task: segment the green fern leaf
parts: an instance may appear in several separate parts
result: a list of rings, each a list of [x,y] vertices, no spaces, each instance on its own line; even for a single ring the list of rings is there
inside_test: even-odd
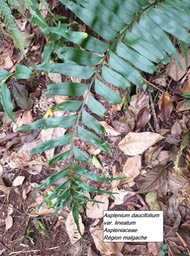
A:
[[[104,117],[106,109],[98,99],[102,98],[112,104],[118,104],[122,101],[117,88],[124,90],[132,86],[144,84],[144,73],[152,74],[156,71],[158,63],[168,64],[171,56],[180,64],[179,57],[174,45],[170,39],[171,35],[186,44],[190,45],[190,21],[189,17],[190,5],[190,0],[167,0],[163,1],[143,0],[98,0],[94,1],[84,0],[59,0],[90,28],[90,33],[69,30],[69,24],[59,25],[55,27],[41,26],[43,33],[51,38],[46,50],[50,59],[51,53],[56,54],[61,63],[50,63],[44,59],[43,63],[34,67],[35,70],[57,73],[77,79],[82,82],[66,82],[48,85],[48,94],[66,95],[72,98],[53,107],[53,111],[62,110],[67,111],[68,126],[62,123],[63,118],[50,118],[46,120],[40,120],[24,128],[18,130],[52,127],[58,126],[68,128],[67,134],[62,137],[45,142],[32,150],[32,153],[40,153],[51,148],[62,145],[70,145],[69,150],[61,152],[52,158],[49,162],[49,167],[58,161],[66,160],[68,165],[64,172],[60,171],[57,175],[48,178],[46,182],[38,187],[41,189],[58,179],[59,175],[64,175],[65,180],[63,184],[57,187],[50,197],[45,200],[57,199],[54,205],[60,209],[66,205],[73,209],[73,215],[77,225],[78,221],[77,209],[81,206],[85,207],[85,202],[89,200],[84,196],[84,192],[103,193],[110,193],[97,189],[84,181],[79,177],[83,176],[94,181],[110,181],[107,177],[97,175],[85,169],[83,165],[90,163],[90,158],[85,150],[76,143],[76,139],[85,143],[90,144],[103,151],[110,152],[110,147],[100,136],[105,132],[98,120]],[[69,112],[77,114],[69,117]],[[65,41],[65,46],[59,43]]]
[[[7,3],[6,4],[5,0],[2,0],[1,3],[0,13],[0,17],[2,18],[5,23],[6,27],[10,34],[14,42],[15,46],[19,48],[22,52],[24,52],[24,48],[22,39],[21,34],[16,24],[15,23],[14,19],[12,15],[11,10]],[[15,0],[14,5],[15,8],[17,5]]]

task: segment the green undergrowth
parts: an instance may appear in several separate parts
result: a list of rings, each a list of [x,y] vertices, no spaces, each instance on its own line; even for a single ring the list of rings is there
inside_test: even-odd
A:
[[[27,79],[41,72],[61,74],[68,77],[77,78],[79,82],[66,82],[49,84],[47,88],[47,94],[69,96],[69,100],[60,103],[52,108],[52,112],[61,111],[65,112],[64,116],[45,118],[38,120],[28,126],[18,127],[18,131],[40,130],[50,128],[61,127],[67,130],[65,135],[45,142],[33,149],[30,154],[40,154],[47,150],[61,146],[68,146],[66,151],[61,152],[48,161],[48,167],[51,167],[59,161],[64,161],[68,163],[66,167],[50,176],[47,180],[38,187],[38,191],[63,179],[62,184],[56,187],[53,193],[49,194],[43,203],[53,202],[53,207],[59,211],[67,205],[72,210],[73,216],[78,228],[79,215],[78,211],[81,206],[85,208],[88,201],[94,201],[85,194],[110,194],[109,191],[101,190],[84,181],[82,177],[94,182],[108,182],[112,180],[107,173],[101,176],[83,167],[89,165],[92,157],[80,147],[78,141],[84,142],[92,145],[103,152],[109,153],[111,149],[107,142],[103,140],[104,129],[98,120],[104,120],[106,109],[97,99],[96,95],[111,104],[120,104],[122,100],[117,90],[127,91],[136,86],[144,88],[146,83],[144,76],[156,72],[158,63],[169,64],[171,55],[180,64],[179,56],[174,44],[170,39],[171,37],[187,45],[190,45],[190,35],[188,31],[190,27],[190,21],[189,17],[190,5],[189,0],[167,0],[163,1],[141,0],[109,0],[98,0],[94,1],[82,0],[71,1],[67,0],[60,0],[60,2],[85,24],[89,27],[90,33],[74,30],[71,23],[64,23],[57,21],[53,24],[47,24],[46,20],[35,15],[33,20],[41,29],[44,35],[49,39],[42,54],[42,63],[36,66],[28,67],[17,65],[14,73],[3,70],[0,71],[1,87],[1,103],[9,117],[14,120],[11,98],[7,84],[7,80],[12,76],[18,79]]]

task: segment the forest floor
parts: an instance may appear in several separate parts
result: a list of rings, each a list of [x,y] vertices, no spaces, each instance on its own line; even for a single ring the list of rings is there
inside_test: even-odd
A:
[[[1,108],[0,115],[1,120],[0,133],[0,255],[9,256],[13,255],[66,256],[96,256],[105,255],[120,256],[135,255],[156,256],[160,255],[181,256],[190,255],[190,148],[189,144],[190,118],[190,105],[181,94],[190,93],[190,75],[185,64],[185,58],[180,56],[183,66],[182,71],[173,60],[168,66],[160,65],[154,75],[146,77],[148,89],[143,91],[137,87],[127,94],[121,94],[124,103],[116,106],[110,106],[99,98],[108,110],[105,119],[101,120],[106,132],[104,139],[108,142],[112,150],[111,154],[102,154],[90,146],[86,147],[82,145],[84,150],[92,155],[95,160],[90,166],[91,170],[97,172],[98,168],[117,178],[121,173],[129,178],[113,181],[108,184],[102,184],[100,188],[118,193],[114,196],[101,196],[95,198],[105,203],[98,208],[91,204],[86,211],[81,209],[80,213],[85,230],[84,235],[85,240],[79,239],[67,208],[55,215],[50,205],[42,206],[39,210],[35,208],[54,187],[50,187],[43,191],[35,194],[35,188],[51,174],[64,167],[64,163],[57,164],[51,168],[47,168],[47,161],[56,153],[60,152],[61,148],[50,150],[45,154],[30,156],[29,151],[41,142],[57,137],[62,133],[61,129],[27,132],[28,133],[16,132],[17,127],[28,124],[43,117],[51,107],[60,102],[63,98],[55,97],[50,97],[45,94],[47,84],[66,80],[64,76],[52,74],[46,76],[42,74],[40,78],[32,78],[27,81],[10,79],[9,86],[14,98],[15,91],[20,91],[22,95],[22,102],[14,102],[14,111],[15,123],[9,120]],[[136,243],[106,243],[101,239],[102,225],[102,210],[138,211],[159,210],[164,211],[164,241],[159,243],[152,242]],[[29,66],[40,63],[42,51],[46,41],[37,28],[33,28],[28,24],[20,22],[20,29],[28,29],[29,33],[33,35],[27,48],[27,59],[15,48],[9,37],[3,37],[0,43],[0,68],[11,70],[19,63]]]

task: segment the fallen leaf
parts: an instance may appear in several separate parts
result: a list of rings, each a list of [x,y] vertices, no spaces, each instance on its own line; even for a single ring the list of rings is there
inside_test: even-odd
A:
[[[120,149],[124,152],[124,154],[131,156],[135,156],[136,155],[141,154],[145,151],[150,147],[157,143],[159,141],[165,138],[157,133],[148,132],[144,132],[138,133],[130,132],[120,141],[118,145]]]
[[[145,197],[145,201],[146,201],[149,207],[150,211],[159,211],[160,209],[160,207],[158,201],[158,195],[156,191],[152,191],[152,192],[147,193]]]
[[[66,130],[66,129],[59,127],[55,127],[57,128],[51,128],[44,130],[41,131],[40,136],[42,142],[45,142],[52,139],[56,138],[65,134]],[[51,148],[53,149],[46,150],[45,153],[47,160],[51,159],[54,155],[55,148]]]
[[[178,53],[180,60],[181,66],[182,64],[182,70],[181,68],[177,63],[177,62],[173,57],[169,65],[168,66],[167,71],[166,71],[169,76],[175,81],[178,81],[186,74],[187,70],[188,65],[189,67],[190,61],[190,50],[188,50],[187,58],[185,57],[180,53]]]
[[[32,98],[29,96],[28,89],[26,86],[18,83],[14,83],[13,86],[13,91],[12,89],[13,96],[18,106],[22,108],[22,109],[26,109],[27,110],[32,108],[33,102]]]
[[[121,251],[124,245],[124,243],[120,242],[115,243],[111,242],[104,242],[103,239],[103,229],[101,225],[97,225],[96,227],[91,227],[90,230],[92,236],[96,247],[101,253],[105,253],[104,254],[109,256],[113,254],[113,255],[117,256],[117,255],[119,256],[119,253],[121,253]]]
[[[91,246],[89,246],[88,249],[87,256],[98,256],[98,254],[93,250]]]
[[[186,102],[188,101],[185,99],[177,103],[176,110],[179,112],[190,110],[190,103],[187,104]]]
[[[4,175],[3,174],[3,167],[0,163],[0,176]]]
[[[113,178],[117,178],[121,175],[120,174],[117,169],[117,167],[115,164],[112,169],[112,174]],[[112,183],[112,188],[115,188],[120,185],[120,184],[122,180],[123,179],[119,179],[117,180],[113,180]]]
[[[178,235],[180,235],[182,239],[179,240],[183,243],[183,245],[184,247],[189,248],[190,248],[190,231],[188,230],[184,230],[183,228],[179,228],[179,230],[177,234]]]
[[[0,256],[3,256],[5,251],[6,251],[6,249],[2,249],[1,251],[0,249]]]
[[[8,48],[4,48],[3,51],[3,52],[0,57],[0,68],[3,69],[11,69],[13,67],[13,63],[11,59],[11,58],[13,54],[13,49],[10,47],[6,47]]]
[[[22,189],[22,196],[25,201],[27,198],[28,193],[31,192],[32,187],[30,186],[32,185],[28,184]]]
[[[20,33],[22,40],[23,45],[25,49],[29,47],[31,43],[34,36],[34,32],[33,34],[29,34],[29,33],[25,31],[21,31]]]
[[[48,73],[48,77],[55,83],[61,83],[62,82],[62,78],[61,74],[57,73]]]
[[[180,136],[176,135],[168,134],[166,137],[165,141],[170,144],[172,145],[176,145],[180,143],[181,139]]]
[[[134,129],[135,125],[135,115],[133,111],[128,108],[124,113],[124,114],[120,116],[119,121],[121,121],[123,123],[128,125],[128,127],[129,131],[127,130],[124,132],[128,132],[132,131]]]
[[[11,215],[13,213],[14,209],[12,204],[9,204],[8,207],[7,211],[8,215]]]
[[[67,250],[67,254],[65,255],[70,256],[79,256],[83,255],[83,249],[84,251],[82,244],[80,240],[75,243],[71,245],[70,244],[68,249]]]
[[[40,174],[42,169],[42,165],[38,164],[40,165],[36,164],[31,166],[30,166],[27,171],[29,172],[27,173],[30,173],[32,175],[39,175]]]
[[[23,115],[19,117],[16,121],[17,127],[23,126],[24,125],[28,125],[32,123],[33,122],[33,118],[31,112],[32,111],[26,111],[22,114]]]
[[[105,122],[106,121],[102,121],[100,122],[101,124],[104,128],[107,135],[116,136],[120,135],[122,133],[116,130]]]
[[[13,223],[13,217],[10,215],[8,215],[5,220],[5,229],[6,231],[10,229],[12,227]]]
[[[128,178],[124,178],[122,181],[122,185],[123,184],[127,183],[129,186],[130,187],[134,185],[134,179],[140,174],[141,164],[141,157],[140,155],[136,155],[136,156],[128,158],[123,168],[123,174]]]
[[[4,182],[1,176],[0,177],[0,191],[1,191],[6,194],[8,195],[10,191],[10,187],[5,186]]]
[[[165,75],[165,73],[163,77],[156,78],[156,79],[152,81],[158,85],[165,87],[167,86],[167,84]]]
[[[113,126],[115,130],[121,133],[125,133],[126,134],[130,132],[131,130],[131,129],[128,124],[129,123],[125,123],[123,122],[118,120],[114,120],[112,123]]]
[[[183,95],[184,94],[190,93],[190,72],[188,71],[187,75],[188,73],[188,77],[186,81],[183,86],[182,91]]]
[[[137,192],[142,193],[158,190],[156,189],[160,188],[163,185],[166,180],[166,176],[167,174],[165,166],[158,166],[156,167],[147,173],[143,183],[142,184],[139,191]]]
[[[173,103],[171,101],[170,95],[166,92],[164,92],[161,96],[158,102],[159,109],[159,113],[158,115],[162,122],[167,122],[169,120],[171,113],[173,109]]]
[[[73,217],[72,212],[70,212],[65,223],[67,233],[69,237],[71,244],[75,244],[80,238],[81,240],[81,235],[79,233],[77,229],[77,227],[74,221]],[[84,232],[84,226],[82,222],[82,219],[79,213],[79,225],[81,234],[85,233]]]
[[[190,233],[190,220],[188,220],[180,226],[182,227],[182,228],[189,231]]]
[[[157,161],[158,159],[158,164],[156,165],[166,165],[168,162],[170,158],[169,151],[163,150],[158,154]]]
[[[86,213],[89,218],[94,218],[94,219],[98,218],[102,218],[104,213],[103,212],[108,209],[109,202],[108,197],[107,195],[98,195],[93,198],[93,200],[94,200],[102,202],[103,203],[88,202],[87,203],[86,208],[87,206]]]
[[[151,116],[148,108],[146,107],[142,108],[138,113],[136,119],[137,119],[136,122],[135,130],[138,131],[146,125],[149,121]]]
[[[148,245],[148,250],[150,254],[154,256],[158,256],[159,254],[158,248],[156,243],[152,242],[150,242],[146,245]]]
[[[100,162],[96,157],[97,156],[93,156],[92,159],[92,163],[96,168],[101,170],[104,171],[104,169]]]
[[[125,197],[130,195],[131,196],[135,195],[135,192],[128,191],[124,190],[120,190],[116,188],[111,191],[116,194],[113,195],[114,203],[116,205],[120,205],[124,203],[124,199],[127,198]]]
[[[138,114],[142,109],[145,109],[143,108],[149,109],[149,96],[147,92],[140,91],[140,92],[135,95],[131,97],[130,104],[128,109],[132,111],[134,114],[136,118]]]
[[[13,186],[16,187],[22,185],[25,179],[25,176],[18,176],[14,179],[13,184]]]

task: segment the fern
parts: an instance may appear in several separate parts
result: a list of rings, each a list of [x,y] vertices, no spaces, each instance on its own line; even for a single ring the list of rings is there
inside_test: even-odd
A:
[[[56,27],[42,27],[43,33],[51,38],[43,53],[43,63],[34,67],[33,70],[43,71],[62,74],[68,76],[83,79],[83,83],[67,82],[49,85],[47,93],[53,95],[77,96],[78,100],[70,100],[61,103],[52,109],[52,111],[63,110],[67,112],[67,116],[44,119],[39,120],[28,126],[17,128],[21,130],[46,129],[56,127],[63,127],[68,130],[66,135],[43,143],[32,150],[32,154],[41,153],[49,149],[64,145],[70,145],[70,149],[57,154],[48,162],[49,168],[58,161],[67,161],[67,166],[63,169],[49,177],[38,189],[42,189],[62,178],[66,180],[57,187],[53,193],[46,198],[45,202],[55,199],[54,207],[61,209],[66,205],[71,208],[76,222],[78,218],[78,208],[81,206],[85,207],[85,202],[91,200],[85,196],[84,192],[104,193],[108,192],[97,189],[82,180],[81,176],[85,177],[96,182],[109,181],[109,177],[97,175],[83,167],[91,161],[89,156],[76,145],[76,138],[84,142],[89,143],[103,151],[110,152],[109,145],[101,139],[104,129],[96,118],[104,118],[106,110],[102,104],[96,100],[90,92],[93,88],[94,92],[112,104],[119,104],[122,100],[114,88],[124,89],[136,85],[142,85],[146,82],[143,77],[144,73],[152,74],[156,71],[158,63],[168,64],[170,60],[169,56],[175,58],[180,65],[179,57],[175,48],[168,35],[170,35],[189,45],[190,41],[190,35],[186,29],[190,29],[190,21],[189,17],[190,5],[190,0],[167,0],[163,1],[141,0],[98,0],[94,1],[82,0],[71,1],[67,0],[59,0],[92,30],[104,40],[99,39],[87,33],[69,30],[70,24],[60,24]],[[63,63],[49,63],[53,51]],[[73,42],[77,47],[70,47],[65,42]],[[85,98],[81,98],[85,91]],[[99,79],[101,73],[102,79]]]
[[[16,47],[18,47],[23,53],[24,51],[24,49],[21,35],[19,30],[16,24],[15,23],[14,18],[12,15],[12,14],[11,10],[9,6],[5,0],[2,0],[1,2],[0,13],[0,17],[5,23],[5,25],[13,40]],[[7,1],[16,9],[18,10],[19,7],[17,2],[16,1],[16,0]]]
[[[22,35],[15,22],[12,13],[12,9],[16,9],[21,15],[24,15],[22,10],[22,6],[29,10],[33,17],[33,19],[34,23],[42,27],[46,27],[46,23],[40,12],[38,8],[38,1],[34,0],[3,0],[1,1],[0,14],[0,18],[4,21],[6,28],[8,31],[13,40],[15,46],[18,48],[24,53],[24,48],[23,39]],[[48,5],[46,0],[41,0],[42,5],[49,11]]]

